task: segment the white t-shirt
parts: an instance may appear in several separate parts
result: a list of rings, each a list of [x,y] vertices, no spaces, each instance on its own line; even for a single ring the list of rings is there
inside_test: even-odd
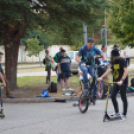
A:
[[[130,58],[130,54],[129,56],[127,53],[123,55],[125,56],[123,57]]]
[[[105,57],[106,59],[107,57],[107,56],[106,52],[101,51],[103,52],[102,53]]]

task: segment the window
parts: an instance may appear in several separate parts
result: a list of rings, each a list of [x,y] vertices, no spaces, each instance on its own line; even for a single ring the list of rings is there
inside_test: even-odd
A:
[[[74,53],[72,52],[68,52],[67,54],[70,58],[71,59],[75,58],[74,57]]]
[[[75,58],[77,56],[78,52],[75,52]]]

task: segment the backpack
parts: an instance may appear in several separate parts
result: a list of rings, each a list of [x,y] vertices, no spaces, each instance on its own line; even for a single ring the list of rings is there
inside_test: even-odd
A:
[[[134,87],[134,78],[132,78],[131,81],[131,86]]]
[[[46,64],[45,57],[43,60],[43,64],[45,65]]]
[[[57,92],[57,84],[53,82],[51,82],[49,88],[47,90],[50,92]]]

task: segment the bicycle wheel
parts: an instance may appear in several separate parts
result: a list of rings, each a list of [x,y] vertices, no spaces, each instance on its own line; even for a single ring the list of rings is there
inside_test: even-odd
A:
[[[97,83],[97,94],[100,99],[102,99],[104,97],[105,93],[105,85],[103,81],[99,81],[101,82]]]
[[[89,103],[89,99],[84,97],[82,93],[79,98],[78,105],[79,109],[81,113],[85,113],[88,109]]]

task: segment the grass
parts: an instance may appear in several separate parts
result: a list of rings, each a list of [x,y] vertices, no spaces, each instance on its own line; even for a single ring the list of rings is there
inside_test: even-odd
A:
[[[17,79],[17,83],[19,87],[20,87],[28,85],[41,84],[45,84],[46,77],[18,77]],[[72,85],[79,84],[79,78],[77,77],[71,77],[70,80],[70,84]],[[56,77],[51,77],[51,81],[57,83],[57,77],[55,76]]]

